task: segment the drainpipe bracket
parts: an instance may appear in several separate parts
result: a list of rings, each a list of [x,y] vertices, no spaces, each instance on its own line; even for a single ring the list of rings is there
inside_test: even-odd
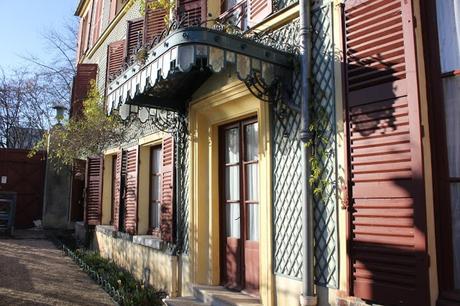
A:
[[[316,306],[317,304],[317,296],[307,296],[302,294],[300,297],[300,305],[303,306]]]
[[[298,139],[303,142],[306,143],[311,137],[311,133],[307,130],[303,129],[299,131],[298,135]]]

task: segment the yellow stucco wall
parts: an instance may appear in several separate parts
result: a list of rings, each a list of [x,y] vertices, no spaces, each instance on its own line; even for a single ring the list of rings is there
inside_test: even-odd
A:
[[[422,29],[422,22],[414,29],[415,33],[416,50],[417,54],[417,64],[419,87],[420,111],[420,117],[423,135],[422,139],[423,161],[425,189],[426,213],[427,235],[427,249],[430,261],[429,272],[430,301],[432,306],[436,306],[436,302],[439,293],[437,271],[437,265],[435,231],[434,207],[432,170],[431,159],[431,154],[428,112],[428,98],[427,98],[424,57],[422,31],[427,29]],[[420,0],[413,1],[414,9],[414,15],[417,20],[421,20],[420,9]]]
[[[110,224],[111,218],[112,191],[112,161],[113,155],[109,154],[104,155],[103,181],[102,209],[101,224],[107,225]]]
[[[172,297],[177,296],[178,292],[178,270],[177,257],[168,255],[161,251],[118,238],[114,238],[104,233],[96,231],[96,246],[102,257],[113,260],[116,264],[129,271],[139,280],[144,280],[144,276],[148,274],[148,283],[158,289],[165,289]]]
[[[260,286],[260,296],[264,305],[274,305],[274,276],[272,272],[272,242],[271,173],[269,109],[268,104],[253,97],[241,81],[235,81],[193,101],[190,110],[191,156],[191,168],[190,197],[191,213],[190,238],[191,258],[190,277],[194,283],[216,285],[220,284],[219,235],[219,230],[218,141],[218,129],[220,125],[257,114],[259,125],[259,156],[260,238],[259,242]]]
[[[149,225],[149,193],[150,179],[149,175],[150,155],[150,146],[139,146],[139,166],[138,189],[138,234],[142,235],[147,234]]]

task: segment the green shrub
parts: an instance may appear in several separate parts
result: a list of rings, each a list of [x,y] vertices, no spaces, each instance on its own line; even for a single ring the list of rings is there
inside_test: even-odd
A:
[[[96,252],[78,249],[76,253],[82,260],[101,276],[105,279],[115,288],[119,291],[124,298],[123,306],[158,306],[163,305],[161,299],[166,297],[165,291],[156,289],[150,286],[145,286],[134,278],[129,272],[119,267],[113,262],[103,258]]]

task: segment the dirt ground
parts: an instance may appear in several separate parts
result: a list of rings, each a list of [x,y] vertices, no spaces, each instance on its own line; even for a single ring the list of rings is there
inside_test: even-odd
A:
[[[4,239],[0,237],[0,305],[99,305],[114,305],[109,295],[105,292],[81,270],[69,257],[63,256],[63,252],[59,250],[48,240],[36,232],[32,235],[25,235],[11,239]]]

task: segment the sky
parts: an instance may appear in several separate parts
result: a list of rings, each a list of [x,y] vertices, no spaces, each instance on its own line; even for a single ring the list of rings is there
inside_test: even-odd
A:
[[[57,29],[68,22],[72,20],[75,11],[78,4],[78,0],[0,0],[0,67],[4,69],[7,73],[12,69],[29,64],[19,56],[26,56],[30,53],[46,60],[50,58],[50,53],[42,36],[49,29]]]

